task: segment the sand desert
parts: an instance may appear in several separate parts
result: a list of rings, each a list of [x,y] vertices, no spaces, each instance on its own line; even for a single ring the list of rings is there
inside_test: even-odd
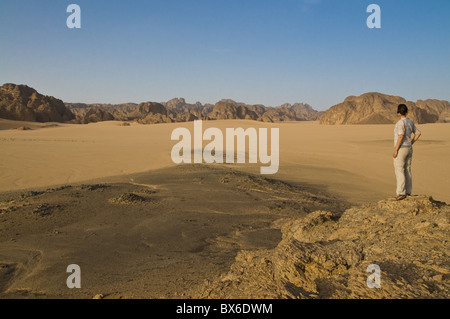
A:
[[[360,314],[351,303],[359,299],[371,299],[362,309],[381,312],[372,299],[413,299],[411,303],[399,305],[403,315],[426,307],[419,299],[450,299],[450,89],[449,0],[375,1],[296,0],[292,1],[143,1],[65,1],[0,0],[0,300],[17,317],[23,309],[41,313],[35,305],[46,304],[43,313],[53,312],[46,302],[103,299],[101,313],[117,311],[108,300],[133,300],[125,312],[136,311],[135,300],[144,300],[143,314],[194,316],[274,315],[278,318],[309,314],[305,306],[311,305],[311,313],[321,316],[324,311]],[[80,311],[80,316],[93,313],[83,306],[66,308]]]
[[[7,191],[80,182],[92,179],[119,176],[175,166],[170,155],[172,148],[176,143],[170,139],[172,131],[180,126],[193,130],[193,122],[150,125],[140,125],[132,122],[130,126],[123,126],[121,122],[101,122],[83,126],[60,123],[19,122],[0,119],[2,153],[0,191]],[[381,200],[395,193],[395,178],[392,165],[393,125],[371,125],[325,126],[312,122],[264,123],[242,120],[204,121],[205,128],[216,127],[224,131],[228,128],[280,128],[280,169],[274,178],[293,183],[310,184],[339,195],[353,203]],[[438,123],[420,125],[424,133],[416,147],[413,166],[414,174],[414,193],[433,195],[436,199],[449,202],[448,182],[450,169],[446,164],[450,154],[450,126]],[[258,165],[236,165],[231,167],[251,173],[258,173]],[[28,127],[33,130],[20,131],[20,127]]]
[[[393,125],[367,125],[325,126],[315,122],[264,123],[244,120],[204,121],[204,127],[280,128],[280,168],[276,175],[259,175],[259,164],[174,164],[169,154],[175,142],[170,140],[171,132],[178,127],[193,128],[193,122],[146,125],[113,121],[81,125],[61,123],[43,123],[0,120],[0,243],[0,298],[91,298],[100,295],[104,298],[285,298],[313,298],[448,297],[448,217],[449,187],[450,125],[440,123],[419,125],[423,135],[413,151],[414,196],[400,203],[388,201],[395,193],[395,180],[392,163]],[[359,282],[345,285],[321,284],[316,277],[342,283],[333,270],[319,271],[311,281],[281,277],[262,286],[248,273],[282,274],[289,263],[279,260],[305,260],[279,251],[292,251],[292,239],[313,243],[339,239],[345,247],[336,247],[333,251],[360,251],[363,256],[376,256],[387,272],[385,289],[374,293],[364,288],[368,260],[361,257],[343,268]],[[67,289],[66,266],[78,263],[82,272],[82,289]],[[415,254],[389,255],[390,247],[411,247],[408,238],[421,244]],[[399,268],[420,260],[419,268],[405,275],[400,274]],[[339,270],[337,258],[323,253]],[[360,241],[362,246],[356,249],[344,245]],[[381,224],[388,228],[371,231],[371,226]],[[327,247],[314,248],[311,256]],[[413,285],[402,291],[399,285]],[[298,229],[304,229],[302,238]]]

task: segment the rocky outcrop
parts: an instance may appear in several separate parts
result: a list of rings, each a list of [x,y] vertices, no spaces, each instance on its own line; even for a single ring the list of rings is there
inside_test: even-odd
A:
[[[212,111],[207,115],[207,119],[217,120],[232,119],[237,119],[256,120],[266,122],[298,121],[307,120],[317,120],[320,113],[312,109],[309,105],[298,103],[293,105],[287,104],[277,107],[266,107],[263,105],[249,105],[242,103],[238,103],[232,100],[226,99],[228,100],[223,100],[217,103]]]
[[[88,109],[83,115],[77,118],[78,119],[73,122],[83,124],[95,123],[105,121],[111,121],[115,120],[115,117],[110,113],[101,109]]]
[[[189,122],[197,120],[202,119],[202,115],[198,113],[195,113],[191,111],[192,112],[188,112],[181,114],[177,114],[175,118],[175,122]]]
[[[450,102],[441,100],[427,99],[429,100],[418,100],[416,103],[417,107],[423,109],[429,113],[435,116],[437,122],[441,122],[446,123],[450,122]]]
[[[114,120],[125,121],[129,120],[129,115],[135,111],[138,105],[133,103],[115,104],[116,105],[110,104],[95,104],[73,103],[65,103],[65,104],[77,118],[77,122],[82,122],[84,117],[89,110],[94,109],[99,109],[110,114],[114,117]]]
[[[344,102],[334,106],[325,112],[319,112],[313,109],[310,105],[301,103],[292,104],[287,103],[277,107],[267,107],[263,105],[251,105],[227,99],[219,101],[216,105],[199,103],[189,104],[182,98],[176,98],[163,103],[150,102],[138,104],[128,103],[114,105],[104,104],[65,103],[51,96],[43,96],[30,87],[24,85],[6,84],[0,87],[0,118],[23,121],[88,123],[108,120],[127,121],[134,120],[144,124],[179,122],[193,121],[198,119],[211,120],[241,119],[268,122],[299,121],[316,121],[320,119],[320,124],[391,124],[397,121],[396,109],[399,103],[406,103],[410,110],[409,117],[417,123],[450,122],[450,105],[449,101],[431,100],[419,100],[414,103],[397,96],[392,96],[379,93],[367,93],[358,97],[352,96],[346,98]]]
[[[83,118],[87,109],[94,108],[99,108],[112,114],[116,120],[126,121],[133,120],[146,124],[173,122],[187,122],[197,120],[223,120],[232,119],[255,120],[267,122],[317,120],[322,112],[318,112],[312,109],[309,105],[300,103],[290,104],[285,104],[275,108],[262,105],[251,105],[234,101],[230,99],[225,99],[220,101],[215,104],[203,104],[199,102],[192,104],[187,103],[184,98],[175,98],[165,102],[158,103],[152,102],[142,103],[138,105],[128,104],[111,105],[107,104],[93,104],[89,105],[80,103],[67,103],[67,105],[77,116],[77,118]],[[152,104],[151,109],[141,109],[146,105]],[[156,110],[154,105],[159,105]]]
[[[222,100],[216,104],[213,110],[207,116],[208,119],[216,120],[237,119],[255,120],[259,117],[255,112],[249,109],[243,105],[239,105],[235,101],[231,100]]]
[[[298,119],[295,112],[291,109],[287,107],[280,107],[276,108],[268,108],[266,112],[261,116],[259,120],[265,122],[274,122],[293,121],[298,121],[301,119]]]
[[[139,104],[135,112],[130,115],[130,119],[136,119],[139,123],[144,124],[172,123],[173,121],[172,115],[162,104],[154,102],[148,102]]]
[[[252,111],[257,114],[257,115],[259,118],[267,111],[267,107],[263,105],[257,104],[259,105],[249,105],[245,104],[244,106],[246,106],[248,110]]]
[[[406,104],[410,111],[408,116],[418,124],[441,122],[450,122],[450,103],[446,101],[434,100],[420,100],[415,103],[408,101],[401,97],[375,93],[367,93],[358,97],[350,96],[342,103],[334,106],[325,112],[319,112],[313,109],[310,105],[301,103],[291,104],[287,103],[277,107],[267,107],[263,105],[251,105],[227,99],[222,100],[214,105],[210,104],[203,105],[199,102],[192,104],[187,103],[184,98],[176,98],[169,101],[160,103],[150,102],[138,105],[132,104],[108,105],[96,104],[92,105],[78,104],[68,104],[72,111],[76,114],[78,118],[82,118],[88,108],[99,108],[112,114],[115,120],[125,121],[130,120],[135,120],[145,124],[157,123],[193,121],[198,119],[211,120],[243,119],[267,122],[300,121],[315,121],[320,120],[320,124],[392,124],[398,120],[396,113],[397,106],[402,103]],[[145,104],[159,105],[159,110],[138,110]]]
[[[284,221],[282,227],[283,239],[274,250],[240,251],[229,272],[199,287],[196,295],[200,298],[234,298],[238,299],[283,298],[306,298],[310,299],[335,298],[448,298],[450,294],[449,224],[450,206],[426,196],[412,196],[401,202],[385,200],[375,204],[351,208],[347,210],[341,215],[325,211],[316,211],[301,219]],[[368,272],[369,265],[376,265],[380,267],[381,288],[369,288],[367,284],[368,278],[373,272]]]
[[[423,101],[419,101],[415,103],[408,101],[401,97],[382,94],[380,93],[367,93],[360,96],[351,96],[346,98],[344,102],[332,107],[320,117],[320,123],[329,125],[356,124],[391,124],[398,121],[397,108],[399,104],[407,104],[409,111],[408,117],[418,124],[433,123],[439,121],[442,112],[449,110],[449,103],[445,101],[435,101],[431,100]]]
[[[301,103],[296,103],[292,105],[288,103],[280,106],[277,108],[292,110],[295,114],[295,118],[296,116],[297,120],[304,121],[317,121],[323,113],[324,112],[319,112],[313,109],[310,105]]]
[[[186,102],[184,98],[175,98],[166,102],[162,102],[161,104],[165,106],[167,110],[177,114],[180,114],[192,112],[200,112],[200,114],[203,110],[203,105],[199,102],[194,103],[196,104],[190,104]]]
[[[25,85],[5,84],[0,87],[0,118],[14,120],[40,122],[64,122],[69,121],[75,118],[71,111],[67,109],[62,101],[51,96],[45,96],[39,93],[35,90]]]

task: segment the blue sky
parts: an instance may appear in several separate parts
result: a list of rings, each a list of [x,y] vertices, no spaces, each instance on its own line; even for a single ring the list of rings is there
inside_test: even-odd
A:
[[[103,0],[0,0],[0,84],[7,83],[27,84],[41,93],[54,96],[67,102],[106,103],[165,101],[175,97],[184,97],[189,102],[215,103],[224,97],[251,104],[279,105],[283,103],[305,102],[320,110],[324,110],[342,101],[345,97],[374,91],[402,96],[409,100],[432,98],[450,100],[450,0],[341,0],[149,0],[145,1]],[[366,7],[373,2],[381,7],[382,29],[368,29]],[[67,5],[75,3],[81,7],[81,29],[67,29]]]

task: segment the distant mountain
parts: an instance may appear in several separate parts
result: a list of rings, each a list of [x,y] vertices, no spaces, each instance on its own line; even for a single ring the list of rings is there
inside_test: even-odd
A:
[[[303,121],[315,121],[319,120],[323,112],[319,112],[313,109],[310,105],[302,103],[296,103],[292,105],[290,104],[284,104],[278,107],[279,108],[292,110],[295,114],[296,118]]]
[[[416,103],[417,107],[418,107],[427,111],[428,113],[436,115],[437,119],[437,123],[438,122],[450,123],[450,103],[447,101],[431,99],[427,99],[429,100],[418,100]]]
[[[86,124],[99,122],[106,121],[111,121],[115,120],[115,117],[109,112],[102,109],[89,108],[83,115],[79,115],[76,120],[72,121],[73,123],[82,124]]]
[[[149,102],[138,104],[120,104],[116,105],[104,104],[96,104],[66,103],[67,107],[77,116],[78,121],[83,123],[87,120],[85,114],[91,109],[100,109],[109,113],[117,120],[126,121],[131,119],[143,124],[149,124],[192,121],[200,119],[205,120],[215,120],[238,119],[254,120],[266,122],[295,121],[314,121],[319,119],[321,112],[315,111],[312,107],[307,104],[297,103],[292,105],[288,104],[273,108],[262,105],[250,105],[228,99],[221,100],[215,104],[203,104],[199,102],[192,104],[187,103],[184,98],[175,98],[167,102],[155,103],[157,102]],[[97,117],[90,117],[94,120],[97,121]]]
[[[260,120],[264,122],[273,122],[292,121],[298,121],[303,120],[298,118],[297,117],[295,111],[290,108],[286,107],[278,107],[276,108],[268,108],[265,113],[261,116]]]
[[[207,120],[240,119],[255,120],[269,122],[311,120],[317,120],[320,113],[312,109],[309,105],[298,103],[293,105],[287,104],[275,108],[262,105],[251,105],[227,99],[219,101],[215,104],[203,104],[199,102],[192,104],[187,103],[184,98],[175,98],[169,101],[159,103],[155,102],[114,104],[102,104],[66,103],[52,96],[44,96],[26,85],[4,84],[0,89],[0,118],[23,121],[48,122],[67,122],[79,124],[85,124],[103,121],[135,121],[145,124],[180,122],[194,121],[198,119]]]
[[[234,101],[228,99],[226,100],[222,100],[216,103],[212,111],[207,115],[207,119],[212,120],[240,119],[253,120],[259,119],[257,113],[251,110],[244,105],[240,105]]]
[[[321,113],[312,109],[308,104],[297,103],[293,105],[289,104],[284,104],[277,107],[267,107],[263,105],[250,105],[242,103],[237,103],[232,100],[222,100],[216,104],[212,112],[211,111],[206,117],[211,120],[220,119],[239,119],[256,120],[266,122],[298,121],[317,121]]]
[[[35,90],[25,85],[5,84],[0,87],[0,118],[29,121],[44,122],[66,122],[87,124],[88,123],[113,120],[120,121],[134,121],[144,124],[165,123],[194,121],[198,119],[211,120],[241,119],[268,122],[299,121],[315,121],[320,120],[321,124],[335,125],[356,124],[391,124],[397,121],[396,111],[398,104],[405,103],[409,109],[409,117],[419,124],[425,123],[450,122],[450,102],[446,101],[431,99],[414,102],[408,101],[401,97],[374,92],[366,93],[359,96],[349,96],[343,102],[332,107],[324,112],[319,112],[313,109],[310,105],[301,103],[291,104],[287,103],[276,107],[269,107],[262,105],[251,105],[227,99],[222,100],[214,104],[188,103],[182,98],[175,98],[166,102],[148,102],[137,104],[133,103],[117,104],[99,104],[65,103],[54,97],[41,95]]]
[[[173,119],[170,112],[165,108],[162,104],[154,102],[145,102],[147,103],[142,103],[138,105],[136,111],[130,114],[130,118],[138,121],[139,123],[144,124],[170,123],[174,120]]]
[[[184,98],[175,98],[167,102],[160,103],[166,107],[168,111],[172,112],[174,114],[180,115],[182,114],[191,113],[197,117],[197,118],[201,118],[207,114],[203,112],[208,112],[213,108],[208,109],[199,102],[197,102],[194,104],[188,104],[185,100]]]
[[[25,85],[5,84],[0,87],[0,118],[15,120],[41,122],[65,122],[75,119],[74,114],[68,109],[62,101],[51,96],[45,96],[40,94],[35,90]]]
[[[354,96],[347,97],[343,102],[332,107],[321,116],[320,123],[329,125],[362,124],[390,124],[395,123],[398,119],[396,112],[399,104],[407,104],[409,111],[408,117],[419,124],[441,122],[446,122],[446,118],[448,118],[450,113],[450,103],[446,101],[429,100],[423,101],[420,100],[415,103],[408,101],[401,97],[372,92],[364,94],[358,97]]]
[[[94,119],[90,114],[86,119],[86,114],[91,110],[100,110],[105,112],[113,117],[113,120],[125,121],[129,119],[129,114],[135,111],[138,105],[139,104],[131,103],[119,104],[115,105],[111,104],[95,104],[73,103],[65,103],[65,104],[77,118],[76,122],[82,122],[84,125],[85,120]],[[98,120],[94,121],[98,123]],[[101,112],[97,113],[100,115]]]

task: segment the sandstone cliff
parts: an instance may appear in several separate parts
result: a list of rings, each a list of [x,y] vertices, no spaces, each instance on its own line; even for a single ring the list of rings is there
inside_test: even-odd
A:
[[[255,120],[259,117],[254,111],[250,110],[244,105],[239,105],[235,101],[231,100],[222,100],[215,105],[213,110],[207,116],[208,119],[218,120],[231,119],[240,119]]]
[[[166,102],[157,103],[153,102],[142,103],[138,105],[133,103],[115,105],[105,104],[97,104],[65,103],[78,118],[78,122],[83,122],[87,110],[92,109],[100,109],[111,114],[115,120],[125,121],[134,120],[146,124],[172,122],[185,122],[197,120],[217,120],[236,119],[255,120],[267,122],[294,121],[314,121],[318,119],[322,113],[315,110],[307,104],[298,103],[292,104],[287,104],[277,107],[267,107],[263,105],[251,105],[227,99],[222,100],[214,104],[203,104],[199,102],[192,104],[187,103],[184,98],[175,98]],[[147,109],[142,109],[145,105],[149,106],[153,105]]]
[[[172,123],[173,119],[171,114],[162,104],[154,102],[148,102],[139,104],[135,112],[131,113],[130,119],[136,119],[139,123],[144,124]]]
[[[448,101],[437,101],[431,100],[414,102],[406,101],[403,97],[387,95],[374,92],[376,93],[367,93],[357,97],[353,96],[347,97],[344,102],[332,107],[321,116],[320,123],[325,124],[332,125],[336,124],[340,125],[345,124],[392,124],[399,120],[396,112],[399,104],[407,104],[409,111],[408,117],[418,124],[429,123],[435,123],[439,120],[445,111],[449,112],[450,109]]]
[[[315,110],[308,104],[300,103],[296,103],[292,105],[288,103],[280,106],[277,108],[284,109],[288,109],[293,111],[294,112],[297,119],[303,121],[315,121],[319,120],[323,112],[319,112]]]
[[[72,121],[74,123],[84,124],[95,123],[105,121],[112,121],[116,119],[112,114],[108,112],[101,109],[96,109],[92,108],[87,110],[86,111],[83,115],[79,116],[78,115],[76,120]]]
[[[73,103],[65,103],[65,104],[77,118],[77,122],[82,122],[85,118],[86,113],[90,110],[100,110],[105,112],[113,116],[113,120],[124,121],[129,120],[129,115],[135,111],[138,105],[133,103],[115,104],[95,104]]]
[[[5,84],[0,87],[0,118],[15,120],[41,122],[65,122],[73,119],[76,117],[66,107],[62,101],[51,96],[45,96],[40,94],[35,90],[25,85]]]
[[[433,115],[437,122],[443,122],[445,123],[450,122],[450,102],[446,101],[431,99],[427,99],[429,100],[418,100],[416,103],[417,107],[421,108],[428,112],[428,113]]]
[[[267,122],[275,122],[292,121],[296,121],[300,120],[296,115],[295,111],[291,110],[290,108],[284,107],[280,107],[276,108],[270,108],[260,117],[260,121]]]

